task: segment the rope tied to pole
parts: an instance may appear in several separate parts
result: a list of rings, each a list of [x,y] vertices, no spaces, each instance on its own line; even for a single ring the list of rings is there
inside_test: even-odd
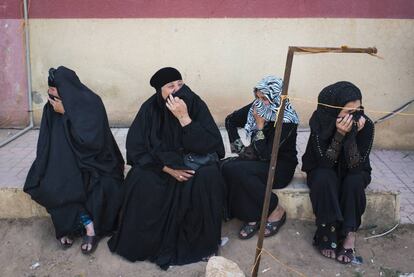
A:
[[[291,267],[284,263],[274,255],[267,250],[263,248],[259,249],[259,248],[256,249],[260,251],[258,256],[255,260],[255,262],[251,270],[251,273],[253,273],[254,267],[257,265],[259,258],[263,253],[263,252],[268,255],[273,259],[284,267],[288,270],[295,273],[300,276],[302,277],[306,277],[306,275]]]

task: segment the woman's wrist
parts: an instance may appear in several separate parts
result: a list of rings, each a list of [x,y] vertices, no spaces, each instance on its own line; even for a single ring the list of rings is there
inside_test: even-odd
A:
[[[188,116],[182,116],[178,118],[179,121],[182,127],[184,127],[191,123],[192,122],[191,118],[187,115]]]

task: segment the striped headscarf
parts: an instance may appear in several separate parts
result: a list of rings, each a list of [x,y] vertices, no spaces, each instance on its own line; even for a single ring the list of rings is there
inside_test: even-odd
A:
[[[255,99],[249,111],[246,124],[244,128],[246,131],[248,137],[257,130],[256,120],[253,115],[254,108],[256,108],[256,112],[268,122],[271,121],[275,121],[277,112],[281,103],[281,96],[283,84],[283,80],[275,76],[267,76],[258,82],[253,91],[253,92],[256,97],[256,91],[261,91],[270,102],[270,105],[266,105],[259,99]],[[299,123],[299,119],[296,112],[293,108],[288,99],[287,98],[284,112],[283,123]]]

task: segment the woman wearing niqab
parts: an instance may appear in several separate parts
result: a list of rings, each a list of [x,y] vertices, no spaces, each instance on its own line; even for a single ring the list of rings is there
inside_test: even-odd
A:
[[[342,263],[351,263],[355,257],[355,241],[356,233],[361,223],[361,218],[365,210],[366,204],[365,189],[371,181],[371,169],[369,157],[374,137],[374,124],[363,112],[361,90],[350,82],[342,81],[325,87],[318,96],[318,105],[316,110],[312,115],[309,122],[311,132],[305,152],[302,158],[302,170],[307,173],[307,183],[310,189],[310,197],[316,220],[317,229],[314,238],[314,244],[323,256],[336,260]]]
[[[62,246],[66,248],[72,246],[74,236],[84,234],[81,249],[84,254],[88,254],[96,249],[99,237],[111,234],[116,227],[122,202],[122,189],[124,161],[109,127],[105,108],[100,97],[83,84],[81,82],[75,72],[61,65],[58,69],[51,68],[49,72],[48,83],[49,102],[44,105],[38,141],[36,158],[28,174],[23,190],[30,195],[36,202],[45,207],[50,215],[55,229],[55,233]]]
[[[132,166],[125,180],[126,194],[123,205],[121,222],[118,230],[108,243],[110,250],[133,262],[137,261],[148,260],[166,270],[171,265],[181,265],[199,261],[216,253],[220,242],[221,234],[223,184],[216,159],[195,169],[188,166],[185,162],[185,157],[189,155],[198,155],[204,157],[211,155],[220,158],[224,156],[224,147],[221,135],[204,101],[183,83],[180,72],[174,68],[168,67],[159,70],[152,77],[150,83],[156,91],[141,107],[128,132],[126,145],[127,151],[127,163]]]

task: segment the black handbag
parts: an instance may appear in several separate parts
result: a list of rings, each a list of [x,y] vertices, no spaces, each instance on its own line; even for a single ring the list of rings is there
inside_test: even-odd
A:
[[[217,153],[201,154],[191,153],[189,153],[184,156],[184,165],[194,170],[198,170],[201,166],[206,165],[212,164],[218,162],[219,160]]]

